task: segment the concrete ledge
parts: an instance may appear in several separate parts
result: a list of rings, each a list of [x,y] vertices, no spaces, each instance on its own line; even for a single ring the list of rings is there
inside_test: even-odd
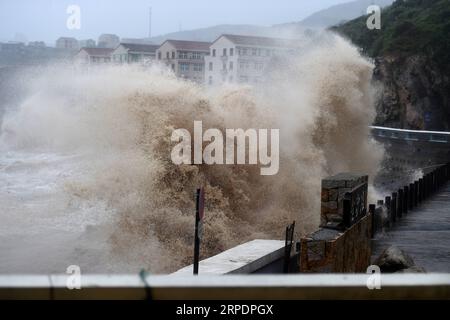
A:
[[[369,290],[366,285],[370,275],[364,274],[316,274],[312,275],[258,275],[248,276],[240,275],[195,277],[149,276],[142,278],[137,275],[83,275],[81,279],[82,290],[69,290],[65,287],[67,276],[61,275],[51,275],[24,276],[14,275],[0,276],[0,299],[151,299],[162,300],[166,299],[181,300],[204,299],[208,300],[221,299],[398,299],[450,299],[450,274],[381,274],[381,290]]]
[[[285,242],[278,240],[253,240],[230,249],[210,258],[200,261],[199,266],[199,275],[211,275],[234,274],[250,274],[284,257],[284,250]],[[191,265],[179,270],[172,274],[173,275],[182,276],[193,275],[193,266]]]

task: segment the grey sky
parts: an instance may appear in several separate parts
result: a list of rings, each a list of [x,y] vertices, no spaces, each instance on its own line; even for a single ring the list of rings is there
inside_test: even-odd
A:
[[[193,29],[221,24],[245,24],[268,25],[287,22],[298,21],[317,11],[339,3],[348,2],[352,0],[0,0],[0,41],[13,40],[16,34],[24,34],[28,41],[42,40],[51,44],[60,36],[71,36],[81,39],[92,38],[96,40],[101,33],[114,33],[122,37],[139,38],[148,36],[148,9],[151,5],[153,9],[153,35],[158,35],[178,31],[180,27],[184,30]],[[67,15],[66,10],[70,4],[80,5],[81,11],[81,30],[67,30],[66,25]]]

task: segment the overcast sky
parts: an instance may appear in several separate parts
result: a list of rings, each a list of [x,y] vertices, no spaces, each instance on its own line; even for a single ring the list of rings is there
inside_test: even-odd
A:
[[[0,41],[14,40],[20,34],[24,35],[28,41],[43,40],[52,45],[59,36],[71,36],[80,39],[92,38],[96,40],[101,33],[115,33],[121,37],[136,38],[146,37],[148,33],[148,8],[152,6],[153,14],[152,32],[154,36],[176,31],[193,29],[212,26],[219,24],[244,24],[267,25],[298,21],[317,11],[339,3],[348,2],[352,0],[68,0],[0,0]],[[69,16],[66,12],[68,5],[78,5],[81,10],[81,30],[69,30],[66,26],[66,22]]]

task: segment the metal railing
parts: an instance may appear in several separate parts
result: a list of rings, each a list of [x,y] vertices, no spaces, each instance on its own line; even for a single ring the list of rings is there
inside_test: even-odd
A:
[[[116,275],[82,275],[81,280],[81,289],[75,289],[69,290],[66,285],[69,275],[34,275],[22,276],[18,275],[0,276],[0,299],[35,299],[56,300],[79,299],[111,299],[194,300],[199,299],[206,300],[267,299],[271,300],[282,299],[414,299],[450,299],[450,274],[311,274],[303,275],[206,276],[188,277],[164,276]],[[380,289],[369,289],[373,282],[378,282]]]
[[[395,139],[409,141],[419,141],[437,143],[450,143],[450,132],[436,131],[410,130],[384,127],[374,126],[370,126],[372,135],[380,138]]]

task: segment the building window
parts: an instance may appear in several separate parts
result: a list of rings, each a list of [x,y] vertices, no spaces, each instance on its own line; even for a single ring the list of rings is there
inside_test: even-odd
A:
[[[263,63],[259,63],[257,61],[254,65],[254,68],[259,71],[263,70],[263,65],[264,67]]]
[[[172,64],[171,66],[173,71],[175,71],[175,64]]]
[[[179,63],[179,67],[180,71],[185,72],[189,71],[189,63]]]
[[[161,60],[161,52],[158,52],[158,60]]]
[[[170,53],[168,52],[166,52],[166,58],[169,59],[170,57]]]
[[[179,59],[188,59],[188,52],[181,51],[180,53],[179,51]]]
[[[243,51],[243,55],[246,56],[247,54],[247,48],[244,48]]]
[[[227,56],[227,50],[225,47],[223,50],[223,56]]]
[[[213,71],[213,63],[211,62],[209,62],[209,71]]]
[[[230,56],[233,56],[234,54],[234,48],[230,48]]]
[[[253,49],[252,50],[252,55],[255,56],[257,55],[257,49],[255,48]]]
[[[249,68],[249,62],[245,61],[242,61],[241,63],[240,61],[239,68],[244,70]]]
[[[216,49],[213,49],[212,52],[212,56],[215,57],[216,55]]]
[[[199,72],[203,71],[203,64],[199,63],[195,63],[194,66],[194,71]]]
[[[229,69],[232,70],[233,70],[234,65],[233,62],[234,61],[230,61],[229,65]]]
[[[199,52],[193,52],[192,54],[192,58],[198,60],[202,59],[202,54]]]
[[[176,55],[175,51],[172,51],[172,59],[175,59]]]

